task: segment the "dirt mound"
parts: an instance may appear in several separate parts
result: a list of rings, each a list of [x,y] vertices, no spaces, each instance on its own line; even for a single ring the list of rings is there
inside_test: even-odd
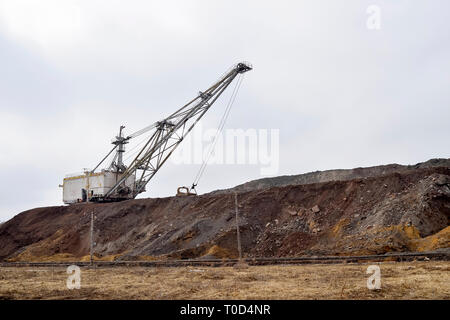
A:
[[[244,183],[233,188],[215,191],[211,193],[213,194],[227,193],[235,191],[239,192],[266,189],[277,186],[282,186],[317,183],[333,181],[343,181],[361,178],[373,177],[393,173],[404,173],[413,171],[417,169],[440,167],[450,167],[450,159],[431,159],[427,161],[413,165],[405,165],[393,164],[361,168],[347,169],[338,169],[312,172],[298,175],[280,176],[276,177],[259,179]]]
[[[422,250],[431,250],[450,247],[449,217],[450,213],[450,167],[434,167],[430,168],[412,168],[405,171],[349,180],[274,187],[238,193],[242,249],[245,256],[351,255]],[[56,260],[86,260],[89,253],[89,237],[90,213],[95,212],[95,259],[110,260],[130,260],[177,259],[207,257],[224,258],[237,256],[235,223],[234,198],[231,193],[202,195],[195,197],[175,197],[131,200],[118,203],[92,204],[39,208],[23,212],[0,226],[0,259],[16,261]]]

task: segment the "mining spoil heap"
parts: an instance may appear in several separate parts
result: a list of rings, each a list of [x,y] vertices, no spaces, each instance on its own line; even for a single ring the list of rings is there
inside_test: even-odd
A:
[[[194,197],[176,197],[130,200],[117,203],[91,204],[38,208],[22,212],[0,226],[0,259],[8,261],[84,261],[88,259],[89,248],[90,212],[95,211],[95,258],[103,260],[141,260],[195,258],[225,258],[237,256],[234,197],[233,191],[238,191],[241,239],[244,257],[283,257],[305,255],[347,255],[380,254],[391,252],[426,251],[450,247],[450,159],[434,159],[414,166],[391,165],[347,170],[334,170],[297,175],[256,180],[232,189],[218,191]]]

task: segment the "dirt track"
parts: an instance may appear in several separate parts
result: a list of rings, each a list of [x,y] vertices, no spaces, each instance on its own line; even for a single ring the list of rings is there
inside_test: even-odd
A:
[[[450,214],[450,167],[433,167],[429,168],[414,168],[397,172],[349,180],[285,186],[244,192],[238,194],[242,243],[245,256],[353,255],[380,254],[388,252],[425,251],[450,247],[450,229],[448,221]],[[225,258],[237,256],[233,195],[229,193],[212,193],[195,197],[178,197],[132,200],[119,203],[101,204],[87,204],[33,209],[22,213],[0,226],[0,258],[15,261],[41,261],[86,260],[89,249],[89,215],[93,210],[97,217],[95,224],[96,257],[105,260],[131,260],[172,259],[203,257]]]

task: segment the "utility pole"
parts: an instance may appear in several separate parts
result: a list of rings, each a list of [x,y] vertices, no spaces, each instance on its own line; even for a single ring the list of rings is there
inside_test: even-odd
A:
[[[94,213],[92,210],[91,215],[90,233],[90,264],[93,265],[93,240],[94,222]]]
[[[238,207],[237,196],[237,192],[234,192],[235,198],[235,206],[236,222],[237,238],[239,257],[239,261],[243,260],[242,259],[242,254],[240,236],[239,226],[238,215]]]

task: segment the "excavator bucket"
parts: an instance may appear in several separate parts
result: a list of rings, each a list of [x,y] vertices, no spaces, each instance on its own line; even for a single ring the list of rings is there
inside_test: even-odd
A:
[[[177,188],[177,192],[176,196],[196,196],[197,194],[194,189],[191,189],[191,191],[188,187],[182,186]]]

